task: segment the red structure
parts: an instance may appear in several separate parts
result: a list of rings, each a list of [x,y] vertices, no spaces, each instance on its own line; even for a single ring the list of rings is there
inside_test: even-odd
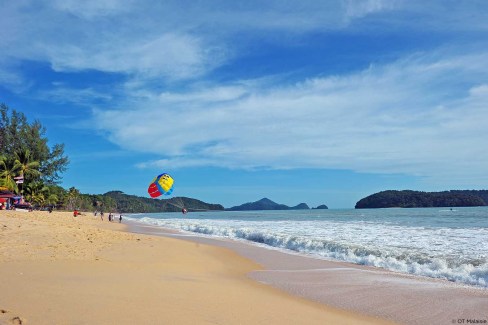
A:
[[[0,190],[0,209],[6,209],[11,207],[14,203],[16,198],[18,198],[18,196],[11,192],[4,190]]]

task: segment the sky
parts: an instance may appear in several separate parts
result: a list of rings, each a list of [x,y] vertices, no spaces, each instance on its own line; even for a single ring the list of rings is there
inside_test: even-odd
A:
[[[119,190],[132,195],[147,196],[147,186],[156,175],[167,171],[175,180],[174,196],[185,196],[230,207],[266,197],[278,203],[293,206],[303,202],[312,207],[325,204],[332,208],[352,208],[359,199],[382,190],[405,190],[438,191],[456,189],[488,189],[488,1],[344,0],[216,1],[76,0],[0,0],[0,102],[26,115],[30,121],[39,120],[46,128],[50,146],[63,142],[70,163],[61,183],[64,188],[77,187],[82,193],[101,194],[111,190]]]

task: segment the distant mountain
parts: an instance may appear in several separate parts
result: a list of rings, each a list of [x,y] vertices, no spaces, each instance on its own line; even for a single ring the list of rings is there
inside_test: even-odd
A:
[[[196,199],[185,197],[175,197],[168,199],[153,199],[145,197],[141,197],[132,195],[128,195],[120,191],[111,191],[102,195],[112,198],[116,203],[117,211],[128,213],[143,213],[166,212],[179,212],[184,208],[190,211],[224,210],[223,206],[219,204],[211,204]]]
[[[111,208],[108,208],[108,203],[104,203],[100,209],[114,209],[119,212],[126,213],[146,213],[169,212],[180,212],[184,207],[188,212],[197,211],[220,211],[224,210],[233,211],[260,210],[307,210],[311,208],[304,202],[292,207],[282,204],[276,203],[266,198],[260,200],[255,202],[246,203],[241,205],[226,209],[220,204],[213,204],[204,202],[196,199],[185,197],[174,197],[167,199],[155,199],[126,194],[121,191],[111,191],[101,195],[85,195],[88,202],[95,202],[97,201],[110,202]],[[327,208],[327,205],[321,205],[320,208]]]
[[[308,205],[304,203],[300,203],[299,205],[292,207],[283,204],[279,204],[274,202],[267,198],[264,198],[258,201],[246,203],[241,205],[232,207],[225,210],[234,211],[238,211],[261,210],[290,210],[305,209],[309,209]]]
[[[314,209],[328,209],[328,206],[324,204],[322,205],[320,205],[315,208],[311,208]]]
[[[362,199],[357,202],[355,207],[356,209],[369,208],[385,208],[398,207],[405,208],[428,207],[457,207],[480,206],[488,205],[488,190],[482,190],[478,191],[470,190],[461,190],[438,192],[424,192],[407,190],[399,191],[389,190],[376,193]]]
[[[306,210],[310,209],[308,205],[305,203],[301,203],[296,206],[288,208],[291,210]]]

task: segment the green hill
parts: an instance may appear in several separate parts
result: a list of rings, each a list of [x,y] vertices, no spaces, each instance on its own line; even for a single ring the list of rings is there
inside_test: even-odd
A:
[[[311,208],[314,209],[328,209],[327,205],[323,204],[318,206],[315,208]]]
[[[296,210],[309,209],[308,205],[304,203],[301,203],[296,206],[292,207],[282,204],[278,204],[267,198],[262,199],[255,202],[251,202],[229,208],[228,211],[240,211],[263,210]]]
[[[112,191],[104,194],[101,196],[109,197],[115,200],[117,211],[125,213],[144,213],[167,212],[180,212],[184,207],[188,212],[195,211],[224,210],[223,206],[219,204],[211,204],[196,199],[185,197],[175,197],[168,199],[154,199],[136,196],[132,195],[128,195],[120,191]]]
[[[438,192],[425,192],[406,190],[401,191],[389,190],[373,194],[358,201],[355,206],[356,209],[369,208],[385,208],[398,207],[405,208],[428,207],[458,207],[481,206],[488,205],[488,190],[482,190],[478,191],[470,190],[461,190]]]

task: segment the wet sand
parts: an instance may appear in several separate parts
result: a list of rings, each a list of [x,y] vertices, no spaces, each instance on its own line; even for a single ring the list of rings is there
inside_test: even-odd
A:
[[[380,319],[342,310],[288,294],[282,290],[252,280],[246,275],[266,273],[259,264],[227,248],[203,243],[172,238],[127,232],[125,225],[101,220],[89,214],[73,218],[72,213],[61,213],[0,211],[0,324],[224,324],[383,324],[388,323]]]
[[[221,240],[171,233],[167,233],[164,229],[134,224],[130,228],[135,232],[148,233],[165,236],[171,236],[194,242],[229,248],[241,255],[258,263],[263,268],[252,272],[248,275],[257,281],[279,288],[297,296],[339,308],[385,319],[404,324],[468,324],[472,321],[488,324],[488,290],[458,285],[448,281],[396,273],[376,268],[361,266],[349,263],[327,261],[299,255],[285,253],[231,240]]]

